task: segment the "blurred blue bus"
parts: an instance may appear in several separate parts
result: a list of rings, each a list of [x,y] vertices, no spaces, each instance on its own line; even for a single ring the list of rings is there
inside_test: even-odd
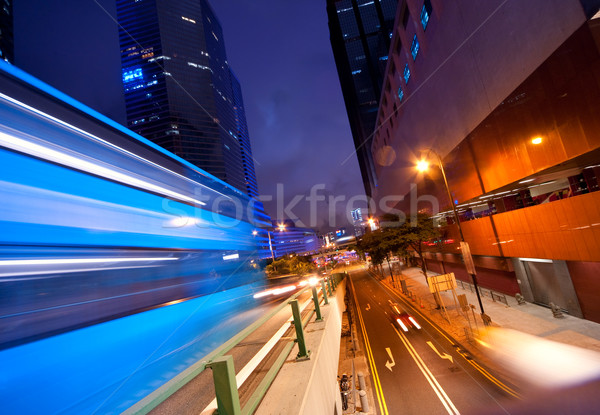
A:
[[[231,186],[8,64],[0,64],[0,350],[42,338],[150,309],[164,304],[222,291],[263,280],[265,275],[257,264],[260,249],[255,230],[266,225],[254,200]]]

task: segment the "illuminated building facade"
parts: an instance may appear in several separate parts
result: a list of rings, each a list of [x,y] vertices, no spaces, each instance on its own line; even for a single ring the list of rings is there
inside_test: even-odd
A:
[[[365,221],[363,218],[363,210],[362,208],[358,208],[351,211],[351,215],[353,223],[354,229],[354,235],[358,237],[364,234],[365,225]]]
[[[146,1],[118,0],[117,7],[121,52],[122,76],[129,128],[255,198],[257,189],[239,83],[231,71],[227,60],[222,29],[207,0],[150,0]]]
[[[297,227],[292,220],[286,220],[282,223],[273,222],[272,245],[274,255],[276,258],[290,254],[310,254],[317,253],[320,248],[320,243],[319,238],[313,229]]]
[[[233,94],[232,98],[236,124],[235,134],[238,138],[240,149],[246,189],[248,195],[254,198],[258,198],[259,194],[255,170],[254,161],[252,154],[243,101],[241,86],[236,76],[231,71],[232,90]]]
[[[370,197],[376,184],[373,161],[370,150],[386,63],[398,0],[327,0],[327,10],[329,21],[330,38],[355,146],[366,194]]]
[[[437,272],[454,272],[459,279],[470,280],[457,252],[460,236],[453,220],[451,203],[457,207],[464,236],[474,255],[479,285],[509,294],[521,293],[528,301],[549,306],[552,302],[573,315],[600,322],[600,303],[596,294],[600,291],[600,174],[600,19],[596,18],[600,2],[595,0],[544,1],[499,1],[447,3],[440,0],[405,0],[399,4],[371,152],[376,163],[378,187],[373,195],[381,213],[392,208],[408,213],[429,211],[440,228],[442,238],[428,245],[427,265]],[[452,197],[450,201],[432,150],[441,156]],[[427,173],[418,175],[414,167],[418,159],[429,156],[432,166]]]
[[[145,1],[119,0],[117,4],[123,87],[127,113],[127,122],[130,129],[252,197],[254,219],[257,224],[256,234],[261,258],[270,257],[268,230],[272,221],[258,200],[258,189],[240,84],[228,64],[222,29],[208,2],[204,0],[151,0]]]

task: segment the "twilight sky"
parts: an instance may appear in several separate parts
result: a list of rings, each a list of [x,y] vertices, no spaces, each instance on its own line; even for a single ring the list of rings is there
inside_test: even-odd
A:
[[[357,162],[331,47],[324,0],[294,1],[264,0],[209,0],[222,26],[229,63],[241,82],[260,193],[274,198],[272,202],[265,202],[267,213],[278,220],[285,206],[307,226],[322,229],[347,226],[348,199],[365,196]],[[120,123],[125,123],[124,105],[122,96],[117,25],[109,15],[115,16],[115,0],[27,0],[14,3],[15,29],[15,58],[17,66]],[[316,216],[307,198],[313,188],[327,200],[315,199]],[[334,207],[328,201],[335,196],[338,200]],[[283,198],[278,197],[278,186],[282,186]],[[357,202],[351,207],[364,207],[365,203]]]

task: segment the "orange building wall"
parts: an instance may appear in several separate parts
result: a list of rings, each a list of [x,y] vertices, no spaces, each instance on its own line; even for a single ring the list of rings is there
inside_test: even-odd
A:
[[[465,238],[469,244],[474,255],[485,255],[500,256],[500,248],[504,257],[542,258],[575,261],[600,261],[600,192],[594,192],[548,203],[502,213],[487,217],[461,223]],[[497,241],[491,225],[493,220],[498,236]]]
[[[598,301],[598,286],[600,283],[600,263],[582,262],[567,262],[568,269],[579,301],[584,318],[590,320],[600,323],[600,301]]]

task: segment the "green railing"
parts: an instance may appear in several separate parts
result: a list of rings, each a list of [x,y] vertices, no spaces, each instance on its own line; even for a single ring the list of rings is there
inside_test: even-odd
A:
[[[310,352],[306,348],[304,340],[304,328],[316,312],[317,320],[321,320],[320,302],[316,287],[309,286],[300,290],[270,312],[243,330],[199,361],[122,413],[126,415],[143,415],[148,413],[184,386],[207,368],[212,368],[219,415],[241,415],[252,414],[256,409],[285,362],[295,343],[298,343],[299,352],[296,360],[306,360],[310,358]],[[268,372],[254,391],[245,405],[241,409],[232,356],[225,355],[244,339],[290,304],[296,333],[295,338],[289,340]],[[328,296],[332,296],[337,286],[347,274],[343,273],[337,273],[321,279],[322,301],[328,305]],[[302,320],[297,298],[309,289],[312,293],[314,307]]]

